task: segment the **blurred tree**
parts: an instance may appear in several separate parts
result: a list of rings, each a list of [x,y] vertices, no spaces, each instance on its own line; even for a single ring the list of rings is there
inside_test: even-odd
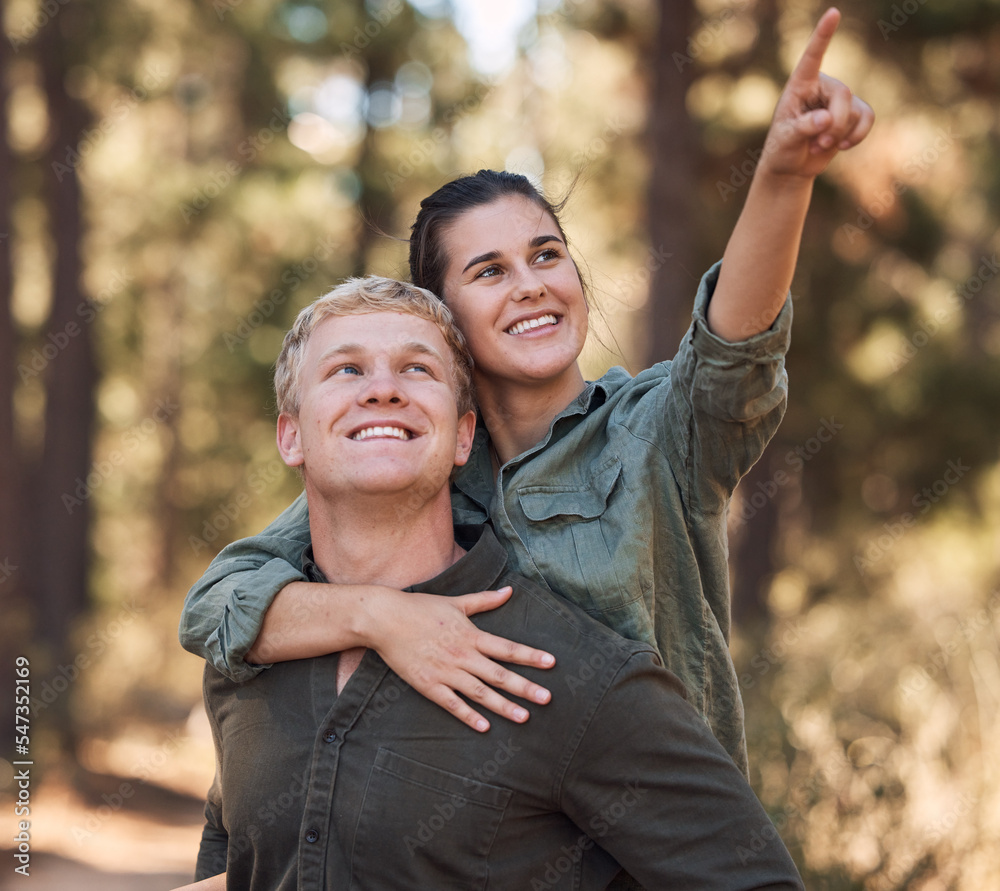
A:
[[[82,486],[92,487],[91,446],[96,376],[91,327],[81,322],[88,307],[81,288],[84,225],[76,148],[92,121],[85,106],[68,92],[68,70],[80,61],[92,11],[88,2],[70,6],[47,27],[43,28],[37,46],[50,128],[42,178],[48,212],[53,261],[51,305],[43,342],[59,352],[46,367],[44,445],[32,470],[34,495],[27,513],[31,530],[29,563],[37,574],[34,584],[39,621],[35,631],[53,658],[61,660],[69,655],[71,628],[87,606],[90,497],[80,491]]]
[[[648,150],[651,162],[648,191],[647,222],[652,261],[652,273],[649,291],[649,341],[646,347],[644,366],[673,357],[689,323],[693,290],[699,276],[699,232],[701,228],[697,198],[700,150],[697,129],[687,109],[686,99],[695,63],[689,54],[697,15],[692,0],[658,0],[658,21],[655,40],[647,49],[651,83],[648,113]]]

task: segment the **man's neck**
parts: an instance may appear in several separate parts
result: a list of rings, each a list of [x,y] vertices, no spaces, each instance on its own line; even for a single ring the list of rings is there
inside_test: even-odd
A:
[[[445,489],[442,495],[425,504],[409,506],[406,497],[391,499],[382,498],[328,499],[309,492],[310,530],[315,561],[331,583],[382,585],[397,588],[404,588],[436,576],[455,563],[465,552],[455,543],[449,491]]]

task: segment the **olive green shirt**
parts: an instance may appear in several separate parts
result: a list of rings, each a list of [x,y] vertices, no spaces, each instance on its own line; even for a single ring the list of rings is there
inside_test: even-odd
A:
[[[655,645],[668,668],[684,683],[690,703],[706,718],[717,738],[745,773],[747,764],[742,698],[729,650],[730,600],[726,519],[730,498],[739,480],[762,453],[781,420],[788,397],[784,357],[789,343],[792,311],[790,298],[770,329],[739,343],[726,342],[709,331],[705,315],[720,269],[718,263],[702,278],[691,323],[674,360],[659,363],[633,377],[618,367],[592,383],[554,419],[543,441],[505,464],[494,482],[485,428],[478,428],[469,462],[455,475],[452,497],[455,523],[491,523],[507,552],[512,570],[572,601],[627,638]],[[274,595],[289,582],[304,579],[297,560],[310,535],[304,495],[259,535],[226,546],[189,593],[181,623],[181,643],[235,680],[249,679],[264,667],[244,662]]]

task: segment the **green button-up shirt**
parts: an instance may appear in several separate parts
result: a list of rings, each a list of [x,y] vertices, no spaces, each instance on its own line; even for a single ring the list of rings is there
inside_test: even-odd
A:
[[[660,667],[653,647],[623,639],[566,601],[506,570],[506,553],[487,527],[455,529],[469,553],[419,589],[443,596],[511,584],[515,592],[501,608],[472,617],[485,631],[526,641],[557,656],[552,670],[525,669],[526,674],[553,687],[553,701],[522,726],[496,720],[488,733],[474,733],[403,683],[370,649],[340,694],[336,693],[337,655],[280,663],[250,684],[237,684],[207,665],[204,692],[217,749],[217,780],[209,796],[197,877],[201,878],[226,870],[229,887],[257,891],[372,889],[463,889],[599,891],[625,866],[647,888],[802,891],[796,869],[748,784],[696,712],[684,700],[680,681]],[[311,580],[322,580],[308,560],[303,570]]]
[[[788,398],[784,358],[789,342],[792,310],[790,298],[770,329],[739,343],[726,342],[709,331],[705,315],[719,270],[718,263],[702,278],[691,323],[674,360],[660,363],[633,377],[618,367],[592,383],[554,419],[543,441],[504,465],[494,481],[485,428],[479,428],[469,462],[459,470],[452,489],[456,523],[491,523],[508,554],[512,569],[574,602],[624,636],[656,645],[667,667],[684,682],[689,699],[742,770],[747,771],[742,699],[729,650],[730,604],[726,518],[729,501],[738,481],[760,456],[780,422]],[[304,495],[260,535],[226,547],[189,594],[181,624],[181,642],[236,680],[248,678],[261,669],[242,660],[258,635],[264,611],[284,584],[303,578],[296,559],[310,536]]]

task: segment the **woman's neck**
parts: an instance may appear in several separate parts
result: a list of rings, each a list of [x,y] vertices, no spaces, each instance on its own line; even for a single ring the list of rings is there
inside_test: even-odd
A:
[[[505,381],[500,382],[477,380],[476,385],[479,407],[498,459],[503,464],[537,444],[544,438],[554,418],[568,406],[585,389],[585,382],[578,366],[574,364],[559,380],[536,384]]]

